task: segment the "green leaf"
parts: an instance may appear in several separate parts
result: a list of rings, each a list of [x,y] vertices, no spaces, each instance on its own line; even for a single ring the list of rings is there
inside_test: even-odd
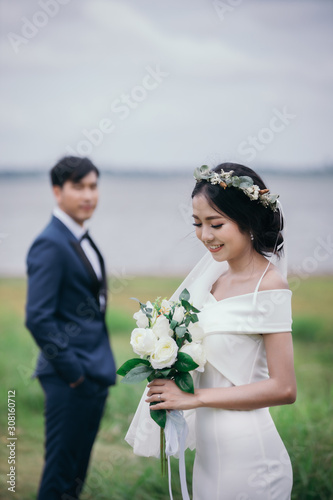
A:
[[[184,336],[186,332],[187,329],[186,326],[179,326],[175,328],[175,332],[178,337],[180,338]]]
[[[181,304],[185,309],[186,311],[190,312],[192,308],[192,306],[189,302],[185,300],[181,300]]]
[[[275,194],[271,194],[270,193],[269,198],[270,203],[275,203],[279,197],[279,195]]]
[[[158,373],[162,376],[159,378],[169,378],[170,372],[172,372],[172,368],[164,368],[166,369],[158,370]]]
[[[145,312],[147,316],[152,317],[153,309],[153,308],[148,307],[148,308],[146,307],[144,312]]]
[[[138,365],[145,365],[150,366],[150,362],[147,360],[139,358],[132,358],[124,363],[117,371],[117,374],[124,376],[133,368]]]
[[[150,410],[150,415],[151,417],[160,427],[165,428],[166,422],[166,410]],[[151,406],[152,406],[159,403],[156,402],[150,403],[150,405]]]
[[[192,305],[192,312],[197,313],[199,313],[201,311]]]
[[[132,300],[139,302],[141,311],[144,312],[145,312],[145,310],[146,304],[142,303],[141,302],[139,299],[132,297],[129,299]]]
[[[140,382],[144,380],[151,375],[151,374],[154,370],[150,367],[145,365],[138,365],[128,372],[122,380],[121,382],[124,383],[128,384]]]
[[[200,310],[199,310],[192,305],[191,303],[186,300],[182,299],[184,300],[181,300],[181,304],[185,309],[188,312],[200,312]]]
[[[183,373],[185,372],[180,372],[175,375],[175,382],[178,387],[183,391],[189,393],[194,394],[194,386],[192,377],[189,372]]]
[[[188,331],[183,338],[183,340],[185,340],[189,342],[190,344],[192,341],[192,337],[190,333]]]
[[[205,165],[200,166],[202,167],[197,167],[194,172],[194,178],[198,181],[209,178],[211,174],[210,175],[210,170],[209,166]]]
[[[191,317],[191,322],[194,323],[198,322],[199,320],[197,314],[193,313],[195,314],[191,314],[190,319]]]
[[[239,187],[240,184],[240,180],[238,176],[233,176],[232,181],[232,185],[235,187]]]
[[[178,354],[176,363],[174,364],[174,368],[181,372],[188,372],[193,370],[199,366],[198,364],[194,362],[191,356],[186,353],[182,352],[179,352]]]
[[[179,296],[179,300],[182,300],[189,301],[190,298],[190,294],[186,288],[181,292],[181,294]]]
[[[176,337],[175,340],[177,345],[179,349],[183,346],[184,342],[184,337],[182,338]]]
[[[139,299],[132,297],[129,299],[132,300],[136,301],[140,303],[140,306],[142,304]]]
[[[248,176],[243,176],[239,177],[240,182],[239,185],[240,188],[244,188],[251,187],[254,183],[252,178]]]
[[[172,320],[170,323],[170,329],[172,330],[176,329],[175,328],[178,324],[179,323],[175,320]]]

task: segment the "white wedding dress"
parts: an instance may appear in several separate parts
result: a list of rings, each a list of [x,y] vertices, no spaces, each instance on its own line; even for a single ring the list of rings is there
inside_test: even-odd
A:
[[[292,484],[292,469],[288,454],[272,420],[268,408],[248,411],[240,411],[209,408],[201,408],[184,412],[189,428],[187,446],[196,451],[193,473],[193,500],[290,500]],[[260,281],[255,292],[218,301],[210,293],[211,287],[223,270],[225,264],[214,262],[210,255],[205,257],[186,279],[172,297],[174,301],[185,286],[190,291],[193,304],[200,309],[199,320],[205,332],[204,343],[207,357],[204,373],[195,372],[195,386],[203,388],[239,386],[269,378],[263,334],[291,331],[291,292],[286,290],[258,291]],[[149,405],[144,402],[146,390],[125,439],[133,446],[134,453],[145,456],[159,456],[159,428],[149,416]]]

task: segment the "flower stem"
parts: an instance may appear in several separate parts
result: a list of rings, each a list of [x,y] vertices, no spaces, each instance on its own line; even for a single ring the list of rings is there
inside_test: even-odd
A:
[[[160,448],[161,468],[161,475],[164,476],[165,476],[166,472],[166,465],[165,446],[165,437],[164,430],[161,426],[160,431]]]

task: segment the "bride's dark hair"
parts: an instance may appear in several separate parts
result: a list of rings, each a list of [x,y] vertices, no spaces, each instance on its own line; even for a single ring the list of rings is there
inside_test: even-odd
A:
[[[283,237],[281,232],[283,228],[283,218],[279,208],[275,212],[268,207],[264,207],[262,204],[255,200],[251,200],[242,190],[230,187],[224,189],[217,184],[215,185],[205,181],[199,181],[196,184],[192,193],[192,198],[199,194],[203,194],[211,207],[227,216],[239,226],[240,232],[253,234],[253,245],[255,250],[260,254],[265,256],[273,252],[277,255],[281,254],[282,250]],[[222,163],[212,170],[220,174],[222,168],[226,172],[233,171],[234,175],[239,176],[249,176],[260,189],[267,189],[266,185],[258,174],[248,167],[234,163]]]

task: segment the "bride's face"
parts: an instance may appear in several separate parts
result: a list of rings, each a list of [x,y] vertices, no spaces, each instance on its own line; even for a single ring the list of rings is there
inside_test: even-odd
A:
[[[210,252],[215,260],[220,262],[227,261],[231,262],[243,257],[247,253],[252,251],[252,245],[250,235],[240,231],[239,226],[233,221],[214,209],[209,205],[205,196],[198,194],[192,199],[194,224],[196,231],[196,235],[203,243]]]

